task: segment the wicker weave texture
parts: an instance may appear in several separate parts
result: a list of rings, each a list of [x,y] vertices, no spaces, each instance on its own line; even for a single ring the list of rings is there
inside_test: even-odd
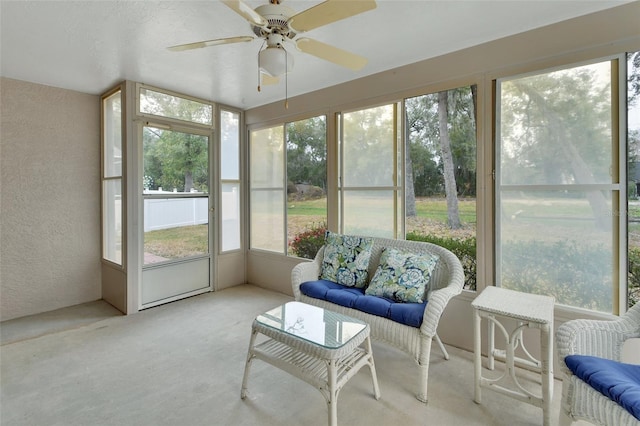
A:
[[[421,327],[417,328],[398,323],[388,319],[303,295],[300,291],[300,286],[303,282],[316,280],[320,277],[322,260],[324,255],[324,247],[320,249],[313,261],[300,263],[292,270],[292,289],[296,300],[331,310],[367,322],[370,326],[371,337],[396,347],[408,354],[418,363],[418,372],[420,379],[420,387],[417,394],[419,400],[426,402],[427,394],[428,371],[432,339],[435,335],[440,318],[450,299],[461,293],[464,283],[464,272],[459,259],[450,251],[440,246],[423,242],[378,238],[374,238],[373,250],[368,269],[370,280],[374,274],[384,247],[391,247],[418,254],[433,253],[441,258],[433,272],[431,284],[432,288],[425,310]]]
[[[573,354],[588,355],[619,361],[623,344],[627,339],[640,336],[640,303],[636,305],[619,318],[611,321],[578,319],[566,322],[559,327],[556,334],[556,341],[559,363],[563,378],[562,410],[564,415],[573,420],[583,419],[602,426],[617,425],[640,425],[639,421],[613,401],[606,397],[572,374],[564,362],[565,357]]]
[[[472,302],[472,306],[486,312],[490,312],[495,314],[509,317],[524,321],[531,321],[543,324],[552,324],[554,315],[554,298],[547,296],[531,294],[524,294],[520,292],[504,288],[491,286],[484,289],[480,295]]]

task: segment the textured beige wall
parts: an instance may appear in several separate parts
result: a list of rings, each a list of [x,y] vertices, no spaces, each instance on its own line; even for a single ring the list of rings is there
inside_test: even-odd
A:
[[[9,79],[1,78],[0,83],[0,281],[0,319],[5,320],[99,299],[101,298],[100,251],[100,104],[97,96]]]

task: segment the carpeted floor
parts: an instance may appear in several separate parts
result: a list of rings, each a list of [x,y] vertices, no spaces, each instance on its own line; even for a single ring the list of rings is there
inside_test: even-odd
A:
[[[231,425],[327,425],[327,406],[320,392],[300,380],[259,361],[254,362],[249,380],[249,395],[243,402],[239,395],[251,324],[255,315],[292,299],[285,295],[246,285],[199,296],[157,307],[129,316],[123,316],[101,302],[1,323],[0,370],[1,374],[0,425],[174,425],[178,426]],[[342,425],[499,425],[510,426],[542,424],[542,410],[485,390],[481,406],[473,402],[473,353],[450,347],[451,360],[445,362],[436,344],[433,349],[429,381],[429,404],[422,404],[412,395],[418,384],[413,361],[399,350],[374,341],[373,349],[382,397],[378,402],[373,397],[369,369],[362,369],[340,392],[338,404],[338,422]],[[556,380],[553,419],[557,419],[561,384]],[[527,378],[536,377],[525,371]]]

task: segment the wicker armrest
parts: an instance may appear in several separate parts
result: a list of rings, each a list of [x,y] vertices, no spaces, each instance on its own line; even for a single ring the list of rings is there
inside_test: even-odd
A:
[[[464,271],[460,261],[454,254],[448,251],[437,248],[442,261],[448,265],[448,281],[446,286],[433,291],[429,295],[428,302],[424,312],[422,324],[420,328],[421,332],[427,336],[432,337],[436,335],[438,324],[441,317],[450,299],[461,293],[464,283]]]
[[[580,319],[568,321],[559,327],[556,334],[557,351],[561,369],[566,373],[569,372],[564,363],[565,356],[576,354],[594,356],[619,361],[623,342],[637,334],[637,328],[623,318],[610,321],[602,320],[588,320]]]
[[[310,281],[317,280],[320,275],[322,261],[324,254],[324,245],[316,255],[313,261],[300,263],[293,268],[291,277],[293,293],[295,300],[300,300],[300,285],[305,282]]]

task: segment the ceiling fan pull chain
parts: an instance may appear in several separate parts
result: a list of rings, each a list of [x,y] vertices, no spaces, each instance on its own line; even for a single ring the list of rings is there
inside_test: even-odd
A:
[[[258,60],[257,59],[258,65],[257,70],[258,84],[257,88],[258,92],[261,92],[261,73],[260,68],[261,70],[260,57],[260,52],[264,46],[266,42],[265,40],[257,54]]]
[[[289,75],[288,68],[288,52],[284,48],[285,54],[285,70],[287,70],[285,73],[285,109],[288,109],[288,73]]]

